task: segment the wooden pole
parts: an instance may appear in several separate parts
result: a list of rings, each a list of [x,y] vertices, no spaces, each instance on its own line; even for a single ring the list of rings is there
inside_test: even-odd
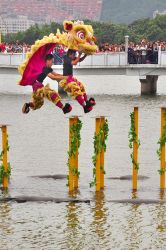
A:
[[[160,176],[160,187],[161,189],[165,189],[165,170],[166,166],[165,155],[165,144],[161,146],[161,153],[160,168],[161,171]],[[164,133],[164,127],[166,123],[166,119],[165,115],[166,113],[166,108],[161,108],[161,139]]]
[[[134,124],[136,136],[136,140],[133,144],[133,176],[132,181],[133,191],[137,191],[138,169],[137,170],[138,158],[138,107],[134,107]]]
[[[100,163],[100,152],[98,152],[96,156],[96,191],[100,191],[100,186],[101,188],[100,184],[101,186],[100,179],[101,174]],[[96,135],[98,135],[100,130],[101,124],[101,118],[96,118]]]
[[[77,146],[75,154],[69,155],[69,192],[72,192],[73,190],[78,188],[78,141],[76,142]],[[73,118],[69,118],[69,153],[70,151],[72,146],[73,138],[74,135],[72,129],[73,125],[76,125],[78,121],[78,117],[71,117]]]
[[[68,161],[69,165],[69,192],[72,192],[74,190],[73,179],[74,179],[73,176],[73,167],[75,163],[75,159],[73,155],[69,155],[69,163]],[[72,140],[72,136],[73,136],[71,129],[75,121],[75,118],[69,118],[69,152],[70,152]]]
[[[7,151],[7,126],[3,125],[1,128],[2,132],[2,142],[3,158],[3,162],[4,172],[5,174],[3,178],[3,188],[6,189],[8,188],[8,181],[9,183],[7,174],[8,170],[8,166]]]
[[[104,189],[104,154],[105,156],[104,148],[102,148],[100,155],[100,165],[101,169],[100,170],[100,185],[101,189]],[[103,127],[105,122],[105,117],[101,117],[101,127]],[[103,132],[102,140],[104,140],[104,134]]]
[[[78,177],[79,179],[78,172],[78,139],[77,142],[77,147],[74,159],[74,166],[75,172],[73,180],[74,181],[73,185],[74,189],[77,189],[78,187]],[[79,123],[78,122],[78,117],[75,117],[74,125],[75,124]]]

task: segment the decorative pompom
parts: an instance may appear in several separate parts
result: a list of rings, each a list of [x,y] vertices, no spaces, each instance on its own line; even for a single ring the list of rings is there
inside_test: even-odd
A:
[[[73,28],[73,22],[71,21],[64,21],[63,26],[64,24],[64,30],[67,31],[71,31]]]

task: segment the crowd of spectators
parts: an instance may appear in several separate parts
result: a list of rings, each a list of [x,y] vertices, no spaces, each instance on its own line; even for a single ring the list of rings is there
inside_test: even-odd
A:
[[[151,42],[146,39],[144,39],[139,43],[137,43],[129,42],[128,51],[128,60],[129,64],[157,64],[158,62],[158,53],[159,49],[162,51],[166,51],[166,42],[162,42],[158,41],[154,42]],[[102,53],[119,52],[124,52],[125,50],[125,44],[114,44],[104,43],[99,46],[99,50],[98,53]]]
[[[12,53],[25,53],[31,50],[31,45],[25,43],[21,43],[18,41],[14,43],[0,43],[0,53],[5,53],[3,54]],[[59,46],[56,46],[53,52],[54,58],[54,63],[58,65],[63,63],[62,60],[62,59],[66,52],[65,51],[63,47],[64,46],[57,45]]]
[[[150,42],[144,39],[139,44],[135,44],[130,42],[129,44],[128,53],[128,58],[129,64],[158,64],[158,56],[159,46],[161,46],[161,43],[159,42]],[[166,48],[165,46],[164,51]]]
[[[158,53],[159,49],[162,51],[166,51],[166,42],[162,42],[158,41],[154,42],[151,42],[146,39],[144,39],[139,43],[129,42],[128,51],[128,60],[129,64],[157,64],[158,62]],[[26,53],[26,52],[30,51],[31,45],[23,43],[17,41],[14,43],[1,43],[0,46],[0,53]],[[104,43],[99,46],[99,50],[98,53],[124,52],[125,50],[125,44],[114,44]],[[60,45],[55,48],[53,53],[54,57],[55,64],[62,64],[62,59],[66,52],[64,48]]]
[[[99,49],[98,53],[102,53],[117,52],[124,52],[125,50],[125,44],[114,44],[104,43],[99,45]]]
[[[23,52],[25,53],[29,51],[30,51],[31,46],[29,44],[21,43],[18,41],[14,42],[16,43],[1,43],[0,46],[0,53],[23,53]]]

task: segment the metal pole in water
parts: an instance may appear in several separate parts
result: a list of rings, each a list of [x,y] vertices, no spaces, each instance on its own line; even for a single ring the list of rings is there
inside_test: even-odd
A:
[[[137,191],[137,187],[138,173],[138,167],[137,169],[138,161],[138,107],[134,107],[134,119],[135,135],[136,135],[135,140],[133,143],[133,176],[132,181],[133,191]]]
[[[100,143],[100,141],[97,142],[98,145],[96,145],[97,147],[96,162],[96,191],[100,191],[101,186],[100,179],[101,173],[100,158],[100,151],[98,146]],[[101,125],[101,118],[99,117],[100,118],[96,118],[96,136],[98,136],[100,131]],[[99,137],[100,139],[100,136]]]
[[[7,127],[6,125],[2,125],[1,129],[2,131],[2,149],[3,155],[2,153],[3,157],[2,155],[3,159],[2,158],[3,162],[4,172],[3,181],[3,188],[6,189],[8,188],[8,181],[9,183],[7,174],[8,170],[8,165],[7,150],[8,152],[7,145],[8,147],[7,142]]]
[[[161,145],[161,153],[160,168],[160,187],[161,189],[165,189],[165,171],[166,167],[165,156],[165,143]],[[164,129],[166,125],[166,108],[161,108],[161,139],[165,133],[164,130]]]
[[[104,148],[103,146],[100,154],[100,183],[101,189],[104,189],[104,157],[105,155]],[[105,117],[101,117],[101,128],[103,128],[105,121]],[[103,142],[104,140],[104,130],[103,133],[101,140],[102,139]]]

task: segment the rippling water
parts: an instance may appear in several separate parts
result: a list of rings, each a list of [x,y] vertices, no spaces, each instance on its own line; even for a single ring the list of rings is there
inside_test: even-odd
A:
[[[160,205],[142,205],[138,206],[134,205],[106,204],[100,199],[90,205],[84,204],[80,205],[71,203],[67,204],[53,204],[49,203],[33,204],[29,203],[23,204],[0,204],[0,219],[1,225],[0,229],[1,235],[1,249],[65,249],[63,250],[70,249],[74,250],[81,249],[104,249],[108,250],[113,249],[165,249],[165,243],[166,221],[164,220],[165,212],[165,207]]]
[[[80,150],[79,165],[81,173],[78,198],[91,200],[90,204],[86,203],[75,204],[71,203],[33,202],[21,203],[10,202],[6,203],[0,203],[0,250],[40,249],[57,250],[65,249],[82,250],[115,249],[120,250],[141,249],[166,249],[166,206],[162,204],[144,204],[136,205],[123,203],[117,204],[110,201],[117,199],[132,199],[131,181],[124,180],[108,179],[112,177],[118,177],[131,174],[132,168],[130,158],[130,151],[128,147],[128,133],[130,125],[129,115],[134,106],[139,106],[139,134],[141,145],[139,152],[140,174],[150,178],[139,182],[139,188],[136,197],[143,199],[161,199],[159,188],[159,175],[157,171],[160,164],[156,156],[157,143],[160,133],[160,107],[165,106],[166,96],[165,77],[159,78],[158,91],[159,95],[155,97],[141,97],[138,78],[114,77],[81,77],[87,84],[88,93],[96,93],[97,105],[94,112],[85,116],[79,106],[72,100],[73,115],[80,115],[83,122],[82,137],[82,142]],[[26,116],[22,115],[20,111],[23,103],[30,98],[25,95],[5,95],[1,93],[0,98],[0,122],[11,124],[8,131],[11,148],[10,153],[10,161],[12,165],[12,176],[8,195],[12,197],[21,195],[62,198],[68,197],[68,191],[66,185],[66,180],[41,179],[32,177],[36,175],[59,174],[67,174],[68,126],[68,118],[52,105],[46,101],[45,105],[41,110],[33,112]],[[91,158],[93,151],[93,135],[95,127],[94,120],[94,115],[107,115],[110,128],[105,166],[106,170],[106,186],[105,191],[96,195],[93,188],[89,189],[89,183],[92,178],[92,167]],[[0,197],[5,196],[1,192]]]

